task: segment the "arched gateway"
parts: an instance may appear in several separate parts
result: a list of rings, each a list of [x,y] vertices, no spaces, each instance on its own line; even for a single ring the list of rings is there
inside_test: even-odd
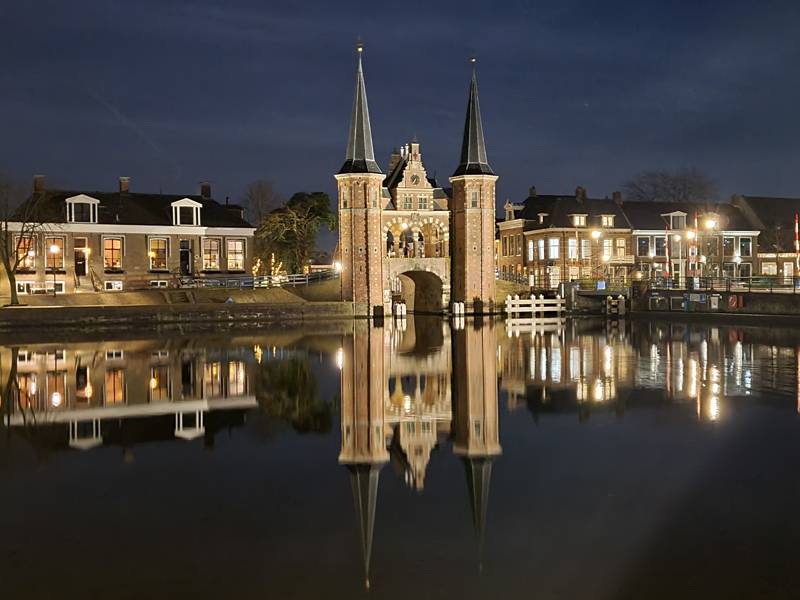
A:
[[[451,301],[465,302],[467,313],[494,312],[495,280],[494,268],[495,184],[497,177],[487,162],[478,98],[476,74],[473,68],[460,162],[449,181],[452,187],[442,187],[434,176],[429,176],[423,164],[419,144],[415,139],[392,152],[385,175],[375,160],[361,58],[359,47],[356,89],[345,161],[337,174],[342,300],[353,302],[357,315],[389,314],[395,302],[405,302],[409,311],[440,312],[446,310]]]

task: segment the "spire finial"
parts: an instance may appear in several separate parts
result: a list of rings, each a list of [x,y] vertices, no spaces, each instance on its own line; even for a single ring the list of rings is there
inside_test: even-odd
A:
[[[356,49],[359,56],[363,53],[364,45],[363,40],[362,42],[361,36],[358,36],[356,45]]]

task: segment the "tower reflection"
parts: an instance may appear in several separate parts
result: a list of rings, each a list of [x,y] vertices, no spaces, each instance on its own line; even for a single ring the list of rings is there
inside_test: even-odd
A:
[[[366,321],[355,321],[349,334],[342,337],[339,365],[341,369],[341,448],[338,461],[349,470],[360,535],[364,563],[365,583],[368,588],[380,471],[390,459],[399,469],[406,484],[420,492],[424,489],[425,477],[432,450],[441,443],[451,440],[453,452],[465,464],[469,499],[475,533],[480,546],[483,540],[493,460],[502,452],[499,441],[495,326],[490,322],[468,321],[453,329],[440,319],[416,316],[402,322],[387,322],[386,326],[374,326]]]

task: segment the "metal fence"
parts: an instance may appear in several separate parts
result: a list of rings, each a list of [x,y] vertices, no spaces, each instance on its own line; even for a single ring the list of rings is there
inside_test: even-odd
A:
[[[339,274],[336,270],[328,270],[302,274],[226,277],[214,278],[193,278],[187,277],[179,278],[177,288],[214,288],[243,289],[304,286],[313,283],[338,278]]]
[[[789,278],[774,276],[755,276],[751,277],[686,277],[679,279],[658,278],[645,281],[653,289],[682,289],[704,291],[746,292],[769,293],[800,294],[800,277]]]

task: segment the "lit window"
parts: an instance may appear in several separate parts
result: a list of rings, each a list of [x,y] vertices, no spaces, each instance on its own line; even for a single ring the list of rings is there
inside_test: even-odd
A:
[[[534,259],[534,244],[533,240],[528,240],[527,260],[531,263]]]
[[[614,215],[602,215],[601,220],[602,226],[605,227],[614,227]]]
[[[233,361],[229,363],[228,374],[228,391],[230,396],[240,396],[244,394],[246,390],[246,383],[244,363],[241,361]]]
[[[208,398],[218,397],[222,395],[221,363],[217,362],[211,362],[204,365],[204,375],[203,380],[205,397]]]
[[[227,239],[227,267],[228,271],[244,271],[245,247],[245,241],[242,239]]]
[[[170,366],[162,365],[151,367],[150,371],[149,392],[149,400],[152,402],[169,401],[170,397]]]
[[[151,238],[149,241],[149,252],[150,270],[167,270],[167,248],[168,240],[164,238]]]
[[[581,227],[586,226],[586,215],[573,215],[573,226],[576,227]]]
[[[220,240],[216,238],[205,238],[203,241],[203,270],[220,270]]]
[[[33,270],[35,267],[35,248],[34,239],[31,237],[25,236],[16,238],[17,257],[18,265],[18,270]]]
[[[548,246],[548,259],[559,259],[559,238],[550,238]]]
[[[578,240],[574,238],[568,238],[568,259],[573,260],[578,259]]]
[[[64,239],[60,237],[45,237],[46,263],[47,270],[63,270],[64,264]]]
[[[106,404],[122,404],[125,400],[125,370],[120,368],[106,370],[105,375],[104,395]]]
[[[610,239],[603,239],[603,256],[611,256],[612,250],[612,240]]]
[[[616,238],[616,255],[619,257],[623,257],[626,253],[626,243],[624,238]]]
[[[539,260],[543,260],[546,258],[545,253],[545,241],[543,238],[538,240],[537,241],[538,256]]]
[[[103,249],[104,269],[122,269],[122,252],[123,242],[122,238],[112,238],[111,237],[103,239]]]
[[[591,258],[592,250],[592,244],[591,240],[587,239],[581,239],[581,255],[583,259]]]
[[[521,257],[523,250],[523,245],[522,234],[518,234],[517,236],[516,245],[516,254]]]

